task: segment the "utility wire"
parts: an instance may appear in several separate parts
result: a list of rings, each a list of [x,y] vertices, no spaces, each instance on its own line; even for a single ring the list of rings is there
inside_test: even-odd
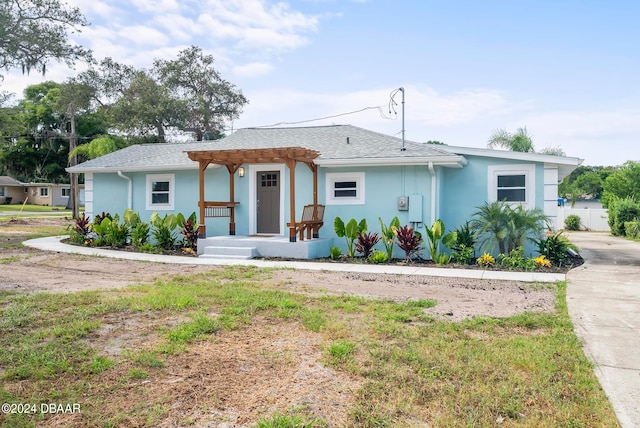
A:
[[[368,110],[377,109],[380,115],[384,119],[393,119],[395,118],[385,116],[381,106],[370,106],[361,109],[348,112],[340,113],[339,114],[322,117],[292,122],[280,122],[273,124],[269,125],[255,126],[252,128],[266,128],[284,125],[293,125],[323,120],[344,116],[359,113]]]

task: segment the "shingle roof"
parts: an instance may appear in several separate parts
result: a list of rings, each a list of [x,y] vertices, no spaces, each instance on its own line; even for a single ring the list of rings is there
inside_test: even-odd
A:
[[[278,128],[247,128],[239,130],[229,136],[219,140],[203,142],[153,144],[134,145],[118,151],[80,164],[67,170],[75,172],[92,172],[122,170],[147,170],[188,169],[197,168],[197,163],[189,160],[185,152],[192,150],[213,150],[248,149],[298,146],[318,151],[321,155],[318,159],[319,164],[337,160],[356,163],[371,160],[381,161],[393,159],[397,162],[431,159],[452,162],[463,162],[464,158],[427,144],[405,141],[405,150],[401,152],[402,144],[401,139],[349,125],[334,125],[330,126]]]
[[[23,183],[9,176],[0,176],[0,186],[23,186]]]

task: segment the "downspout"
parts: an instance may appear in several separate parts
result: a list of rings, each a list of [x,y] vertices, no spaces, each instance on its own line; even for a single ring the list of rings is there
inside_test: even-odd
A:
[[[429,224],[433,224],[436,220],[436,200],[437,202],[436,193],[437,188],[436,183],[436,174],[434,169],[433,162],[430,161],[428,165],[429,170],[431,175],[431,211],[430,209],[431,223]]]
[[[117,173],[119,177],[120,177],[128,181],[128,191],[127,208],[132,209],[132,180],[130,177],[126,176],[121,172],[123,171],[118,171]]]

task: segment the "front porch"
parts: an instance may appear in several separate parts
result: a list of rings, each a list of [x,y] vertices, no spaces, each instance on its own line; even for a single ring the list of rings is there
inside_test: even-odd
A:
[[[332,239],[322,238],[293,242],[286,236],[217,236],[198,239],[198,254],[204,258],[237,259],[248,259],[258,257],[275,257],[299,259],[315,259],[329,256]]]

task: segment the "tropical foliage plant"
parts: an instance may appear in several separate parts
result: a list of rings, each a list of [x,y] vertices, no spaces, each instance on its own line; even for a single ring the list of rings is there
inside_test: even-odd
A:
[[[405,252],[405,261],[409,262],[417,254],[424,248],[421,245],[423,241],[421,234],[415,231],[413,227],[406,225],[395,230],[395,242],[397,246]]]
[[[570,259],[568,251],[571,250],[577,252],[577,248],[571,243],[567,237],[562,234],[563,231],[555,232],[548,230],[545,236],[542,238],[534,240],[539,254],[545,256],[545,258],[549,260],[552,265],[560,267],[568,265]]]
[[[152,225],[152,234],[155,239],[158,246],[164,250],[170,250],[174,249],[176,243],[177,237],[175,230],[177,226],[177,217],[173,214],[167,214],[163,217],[160,217],[156,211],[151,215],[149,223]]]
[[[478,239],[482,246],[483,251],[490,251],[497,246],[500,254],[509,254],[513,249],[526,244],[527,239],[537,239],[541,234],[545,227],[549,225],[549,220],[544,211],[538,208],[526,209],[519,205],[513,207],[505,201],[495,201],[493,202],[486,202],[474,213],[470,222],[470,227],[477,233]]]
[[[335,245],[332,245],[330,249],[330,258],[333,260],[338,260],[342,256],[342,252],[341,248]]]
[[[348,257],[354,257],[355,253],[355,242],[359,235],[367,231],[367,224],[366,219],[363,218],[359,223],[354,218],[350,219],[346,225],[340,217],[336,217],[334,221],[334,230],[337,236],[345,238],[347,245]]]
[[[373,250],[373,251],[368,257],[368,261],[375,264],[385,263],[389,260],[386,252],[381,251],[377,250]]]
[[[388,226],[383,223],[382,218],[378,218],[380,226],[381,232],[380,237],[383,245],[386,251],[387,259],[392,259],[393,248],[395,244],[395,231],[400,228],[400,221],[396,215],[390,222]]]
[[[430,228],[426,228],[426,231],[429,242],[428,247],[431,258],[436,264],[447,264],[451,260],[451,256],[441,250],[441,246],[443,246],[450,249],[455,245],[457,236],[455,231],[445,234],[446,229],[442,220],[439,219],[434,222]]]
[[[364,258],[368,258],[372,251],[374,246],[379,242],[380,238],[378,233],[365,232],[359,234],[357,240],[355,244],[356,251],[361,254]]]
[[[485,252],[484,254],[477,259],[477,264],[481,267],[485,268],[489,267],[493,267],[495,264],[495,258],[489,254]]]
[[[84,214],[80,217],[74,220],[72,227],[70,227],[70,238],[73,243],[80,244],[84,243],[88,239],[90,238],[91,228],[91,219]]]
[[[187,248],[194,252],[197,251],[198,235],[197,221],[197,217],[194,211],[189,217],[185,217],[182,213],[177,213],[177,224],[180,229],[179,231],[182,236],[183,244],[183,248]]]

